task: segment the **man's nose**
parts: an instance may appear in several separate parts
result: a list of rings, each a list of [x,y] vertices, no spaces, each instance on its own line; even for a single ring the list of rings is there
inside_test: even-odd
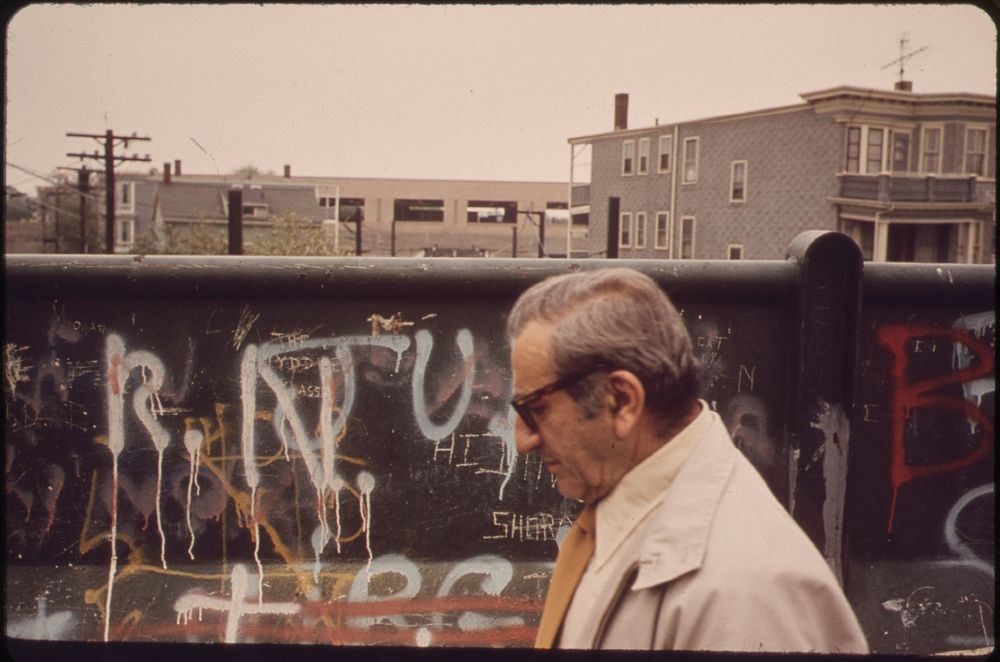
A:
[[[540,434],[532,430],[519,415],[515,413],[515,423],[514,427],[516,447],[518,452],[522,454],[527,454],[537,449],[541,444],[541,438]]]

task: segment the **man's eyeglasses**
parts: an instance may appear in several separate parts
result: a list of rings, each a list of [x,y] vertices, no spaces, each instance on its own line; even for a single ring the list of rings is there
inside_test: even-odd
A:
[[[537,433],[539,428],[529,407],[550,394],[566,388],[597,372],[612,370],[612,367],[604,364],[600,364],[589,369],[569,375],[522,396],[512,399],[510,404],[532,432]]]

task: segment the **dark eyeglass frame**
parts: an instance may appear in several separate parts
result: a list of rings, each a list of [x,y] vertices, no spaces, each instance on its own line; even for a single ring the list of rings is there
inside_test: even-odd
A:
[[[588,369],[574,373],[541,387],[522,396],[511,399],[510,404],[532,432],[537,433],[539,429],[538,424],[530,410],[529,407],[550,394],[566,388],[597,372],[614,370],[615,368],[606,364],[599,364]]]

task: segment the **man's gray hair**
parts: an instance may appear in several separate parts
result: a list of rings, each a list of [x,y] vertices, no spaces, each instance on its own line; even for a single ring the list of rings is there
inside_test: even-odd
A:
[[[691,339],[679,313],[661,288],[648,276],[630,268],[607,268],[550,277],[532,286],[519,297],[508,316],[507,335],[511,345],[530,320],[552,325],[552,361],[556,380],[601,364],[630,371],[638,377],[646,390],[647,407],[659,419],[669,422],[683,413],[698,396],[700,364],[693,354]],[[585,415],[594,416],[599,409],[604,390],[594,387],[604,381],[599,373],[566,390],[580,403]]]

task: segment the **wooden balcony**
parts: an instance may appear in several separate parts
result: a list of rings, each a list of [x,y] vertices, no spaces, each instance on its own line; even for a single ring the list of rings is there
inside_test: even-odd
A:
[[[882,174],[873,175],[840,174],[840,197],[861,200],[870,200],[888,203],[895,202],[980,203],[987,204],[995,202],[991,193],[995,183],[979,180],[974,176],[913,176]]]

